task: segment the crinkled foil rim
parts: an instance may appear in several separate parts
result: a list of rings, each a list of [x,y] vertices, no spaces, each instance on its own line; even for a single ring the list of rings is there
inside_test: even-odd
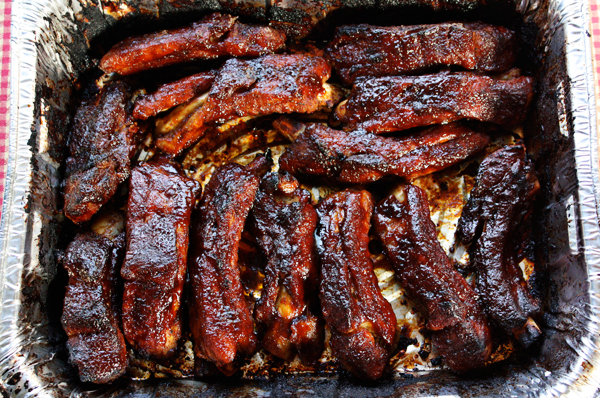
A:
[[[80,4],[74,1],[69,4],[42,0],[14,0],[11,29],[10,124],[8,167],[0,228],[0,296],[0,385],[9,396],[89,396],[168,395],[168,391],[185,391],[189,389],[200,395],[268,395],[277,388],[289,386],[288,382],[273,381],[272,388],[267,385],[250,385],[220,390],[192,380],[169,381],[149,383],[128,383],[97,390],[70,384],[64,377],[56,377],[61,370],[54,360],[55,351],[39,324],[25,324],[20,321],[24,289],[36,289],[38,279],[51,280],[54,271],[42,269],[39,255],[41,246],[51,244],[43,240],[42,228],[48,221],[48,214],[38,209],[39,205],[31,201],[32,191],[48,189],[48,200],[55,200],[60,182],[52,177],[58,175],[59,165],[39,143],[48,132],[48,126],[40,116],[49,105],[40,100],[37,66],[41,57],[47,58],[47,62],[61,62],[64,57],[39,53],[38,42],[52,26],[51,15],[62,16],[61,21],[74,21],[64,29],[76,31],[75,15]],[[548,13],[546,29],[549,36],[557,30],[563,31],[569,89],[562,93],[558,87],[559,105],[558,114],[565,113],[560,133],[573,142],[576,179],[578,183],[572,198],[568,198],[568,238],[572,256],[580,258],[587,274],[585,293],[586,310],[574,315],[585,330],[581,339],[565,342],[576,355],[563,373],[555,374],[536,364],[520,368],[516,367],[500,372],[491,390],[477,380],[461,380],[448,376],[448,384],[434,388],[434,379],[430,376],[400,382],[389,388],[374,389],[377,395],[414,396],[419,395],[472,396],[492,394],[499,396],[594,396],[600,385],[600,237],[598,151],[589,5],[587,0],[551,0],[547,1],[521,0],[517,5],[521,13],[532,19],[541,12]],[[305,395],[319,395],[326,392],[315,387],[312,392],[305,388]],[[47,169],[41,173],[34,170],[33,163],[44,164]],[[71,65],[62,65],[61,70],[67,75],[73,71]],[[40,325],[47,321],[38,308]],[[319,385],[320,380],[314,379],[304,386]],[[349,390],[342,386],[336,392],[340,396]],[[31,143],[32,131],[36,134],[38,144]],[[435,372],[434,378],[445,379],[442,373]],[[45,292],[42,288],[38,295],[45,300]],[[362,394],[369,395],[367,390],[361,389]],[[60,220],[60,214],[54,214],[55,219]]]

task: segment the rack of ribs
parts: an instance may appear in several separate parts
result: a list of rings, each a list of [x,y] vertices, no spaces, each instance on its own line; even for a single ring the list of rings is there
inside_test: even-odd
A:
[[[120,274],[126,282],[123,298],[123,327],[125,336],[132,347],[147,355],[157,357],[166,357],[175,349],[181,333],[180,305],[186,270],[187,260],[189,226],[192,209],[200,192],[200,184],[183,175],[179,165],[161,158],[145,163],[133,169],[129,187],[129,196],[127,206],[127,247],[125,260]]]
[[[140,97],[136,100],[133,112],[133,116],[138,119],[145,120],[162,112],[189,101],[205,92],[209,90],[214,81],[216,70],[211,70],[192,75],[179,80],[161,85],[155,92]]]
[[[346,130],[364,130],[376,133],[396,131],[416,127],[468,119],[508,126],[514,126],[523,122],[533,95],[533,79],[529,77],[516,77],[506,80],[484,76],[471,72],[443,72],[435,74],[416,76],[403,76],[383,77],[371,79],[359,78],[355,83],[349,98],[338,105],[333,116],[335,121],[343,123]]]
[[[87,221],[105,204],[113,197],[119,185],[130,176],[130,163],[135,151],[136,127],[132,122],[129,106],[131,95],[131,88],[126,82],[114,81],[106,84],[99,93],[90,99],[84,100],[76,113],[68,144],[70,155],[67,159],[64,186],[64,214],[75,223]]]
[[[69,275],[61,320],[68,337],[67,346],[70,353],[70,361],[78,367],[81,382],[110,383],[126,372],[128,361],[126,345],[120,326],[120,311],[119,307],[117,274],[123,258],[125,243],[124,224],[124,216],[116,213],[104,216],[107,219],[111,218],[117,220],[113,226],[104,230],[92,226],[92,230],[78,234],[67,248],[63,260],[63,264]],[[96,224],[104,222],[100,220]]]
[[[455,270],[451,261],[445,253],[437,239],[436,228],[430,217],[429,206],[425,192],[416,186],[406,185],[400,193],[401,201],[392,195],[380,202],[376,207],[373,219],[374,228],[384,247],[384,253],[394,268],[396,277],[409,295],[421,305],[427,320],[426,326],[432,333],[432,343],[443,357],[446,364],[454,371],[464,372],[481,368],[489,358],[492,350],[492,341],[487,318],[477,302],[476,293],[462,276]]]
[[[121,75],[128,75],[147,70],[190,61],[212,59],[224,56],[249,57],[269,54],[282,50],[285,46],[286,37],[284,33],[269,27],[248,25],[237,22],[237,18],[226,14],[214,13],[205,17],[201,21],[186,27],[172,30],[167,30],[128,38],[114,45],[102,58],[99,66],[104,72],[111,73],[115,72]]]
[[[176,155],[201,138],[209,127],[226,123],[233,123],[241,118],[262,116],[277,113],[311,113],[323,108],[332,108],[342,96],[339,90],[325,83],[330,76],[331,70],[324,58],[304,55],[271,55],[249,60],[229,59],[219,71],[210,91],[197,100],[192,101],[193,105],[177,108],[164,118],[157,121],[156,130],[157,136],[157,146],[167,154]]]
[[[533,319],[540,311],[539,302],[533,298],[519,266],[517,233],[522,222],[532,210],[534,198],[540,187],[532,164],[526,157],[524,145],[505,146],[485,158],[480,166],[475,186],[458,222],[457,236],[465,244],[476,242],[473,254],[473,260],[477,274],[477,288],[489,316],[502,330],[518,339],[524,346],[528,346],[540,336],[541,332]]]
[[[507,28],[480,23],[461,23],[456,22],[425,25],[381,27],[364,24],[338,27],[334,38],[327,47],[325,54],[335,70],[345,84],[350,85],[360,76],[379,77],[384,76],[417,74],[442,66],[459,66],[465,69],[486,72],[504,72],[513,66],[516,54],[516,38],[514,33]]]
[[[334,354],[345,368],[362,379],[375,380],[381,377],[389,360],[396,342],[396,317],[389,302],[382,296],[373,268],[368,247],[370,222],[373,209],[373,200],[371,194],[366,191],[353,191],[347,190],[330,195],[317,206],[319,221],[316,236],[321,265],[320,296],[323,314],[331,333],[329,344]]]
[[[318,272],[317,257],[314,248],[314,233],[317,222],[317,214],[310,202],[310,192],[300,188],[297,180],[288,173],[268,173],[261,181],[260,189],[256,197],[251,215],[251,230],[259,246],[267,258],[262,294],[254,313],[256,321],[264,326],[265,334],[262,340],[262,345],[266,350],[283,359],[290,361],[298,354],[302,361],[307,364],[314,364],[321,356],[324,346],[324,326],[322,320],[314,315],[315,302],[311,297],[316,297]]]
[[[445,125],[435,126],[421,132],[399,137],[386,137],[363,131],[354,131],[348,132],[332,129],[320,124],[311,124],[304,131],[287,149],[280,159],[280,169],[289,172],[300,178],[309,179],[317,179],[326,183],[362,184],[376,181],[387,176],[413,178],[438,171],[458,163],[484,149],[490,140],[489,136],[480,132],[476,132],[465,126],[455,123]]]
[[[236,361],[242,357],[251,355],[255,351],[257,343],[252,315],[244,294],[238,263],[238,251],[242,232],[246,219],[254,201],[259,185],[259,179],[256,174],[236,164],[232,163],[218,168],[211,177],[194,219],[192,237],[194,243],[189,265],[190,295],[190,321],[196,356],[215,364],[222,373],[230,375],[236,371]]]

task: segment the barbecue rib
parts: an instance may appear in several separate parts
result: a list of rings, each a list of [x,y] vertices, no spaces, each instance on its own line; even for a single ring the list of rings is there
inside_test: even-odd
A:
[[[125,280],[125,288],[123,300],[123,329],[128,342],[136,349],[147,355],[158,357],[167,357],[176,346],[181,332],[180,307],[187,262],[189,224],[192,208],[201,189],[197,182],[184,176],[177,165],[164,159],[158,159],[140,165],[133,170],[130,182],[127,210],[127,248],[125,260],[120,274]]]
[[[443,23],[430,25],[379,27],[365,24],[344,26],[337,28],[335,37],[326,50],[326,56],[345,84],[351,85],[357,77],[364,76],[373,77],[414,74],[423,72],[439,66],[459,66],[466,69],[488,72],[502,72],[511,68],[515,60],[516,39],[514,33],[507,28],[480,23]]]
[[[269,27],[243,25],[236,21],[236,17],[214,13],[207,16],[199,22],[187,27],[171,30],[167,30],[128,38],[112,47],[100,61],[100,69],[108,73],[116,72],[122,75],[127,75],[146,70],[184,62],[202,59],[212,59],[222,56],[258,56],[276,52],[285,48],[286,34]]]
[[[331,333],[330,344],[332,351],[345,368],[360,378],[374,380],[382,376],[395,344],[396,318],[391,306],[383,297],[378,285],[368,247],[369,241],[368,233],[373,206],[373,199],[367,191],[351,191],[347,190],[330,195],[317,206],[319,221],[316,237],[321,266],[320,298],[324,317]]]
[[[314,248],[314,233],[317,222],[317,214],[310,202],[310,193],[300,188],[296,179],[289,174],[269,173],[261,181],[260,189],[256,197],[251,215],[251,230],[268,261],[265,268],[262,294],[254,312],[256,321],[265,326],[265,334],[262,340],[262,345],[266,350],[283,359],[290,361],[298,354],[304,363],[313,364],[319,359],[324,347],[324,332],[322,320],[314,315],[314,300],[310,297],[316,297],[318,272],[317,257]]]
[[[158,134],[157,145],[163,151],[174,156],[199,139],[209,127],[244,117],[254,117],[277,113],[311,113],[325,107],[330,108],[341,98],[339,91],[324,82],[329,78],[331,70],[324,58],[302,55],[270,55],[258,59],[246,60],[231,59],[220,69],[213,85],[207,96],[200,97],[189,105],[176,108],[173,112],[157,122],[156,130]]]
[[[305,130],[287,149],[280,159],[280,168],[300,178],[311,179],[315,178],[326,183],[341,183],[360,184],[376,181],[384,177],[393,175],[401,177],[413,178],[435,172],[458,163],[485,148],[491,139],[485,134],[477,132],[459,124],[453,123],[434,127],[421,132],[402,137],[384,137],[362,131],[346,132],[332,129],[319,124],[309,125]]]
[[[131,124],[129,105],[132,89],[123,81],[108,82],[99,93],[89,100],[83,101],[74,118],[74,125],[70,135],[68,145],[71,154],[67,160],[64,185],[64,214],[75,223],[87,221],[105,204],[111,199],[120,183],[130,176],[130,163],[135,151],[135,125]]]
[[[533,94],[533,80],[528,77],[518,77],[507,80],[497,79],[468,72],[443,72],[432,75],[384,77],[372,79],[361,78],[357,80],[347,101],[340,103],[334,112],[334,119],[344,124],[347,130],[363,129],[372,132],[378,133],[402,130],[410,128],[465,119],[470,119],[510,126],[517,125],[523,121]]]
[[[530,345],[542,333],[532,318],[539,314],[540,307],[538,301],[533,298],[519,266],[518,249],[520,244],[517,232],[521,223],[532,210],[533,201],[539,187],[533,166],[526,158],[525,149],[521,144],[505,147],[486,157],[480,166],[475,186],[459,220],[457,235],[464,243],[476,242],[473,258],[477,274],[477,287],[489,316],[507,333],[514,336],[525,346]]]
[[[120,329],[120,311],[118,304],[117,272],[122,260],[125,244],[124,219],[121,215],[121,227],[109,232],[90,231],[78,234],[67,248],[63,263],[69,275],[61,321],[68,338],[67,346],[70,353],[70,361],[78,367],[81,382],[110,383],[126,372],[128,360],[125,342]]]
[[[151,94],[142,96],[136,100],[133,115],[135,118],[145,120],[162,112],[189,101],[210,89],[216,75],[216,71],[213,70],[205,72],[201,72],[179,80],[162,85],[156,91]]]
[[[395,269],[396,276],[409,295],[422,305],[427,321],[426,327],[432,331],[432,344],[444,358],[447,365],[454,371],[464,372],[481,368],[489,358],[492,348],[492,341],[487,319],[478,304],[475,292],[462,276],[456,271],[437,239],[435,226],[430,218],[429,207],[425,192],[416,186],[408,185],[403,188],[403,198],[401,202],[392,195],[377,205],[373,219],[375,231],[384,245],[384,251],[388,259]]]
[[[190,320],[196,355],[215,364],[220,371],[227,375],[233,374],[236,369],[236,359],[253,354],[257,344],[252,315],[246,302],[240,278],[240,271],[238,265],[238,251],[242,230],[259,186],[259,178],[253,173],[234,163],[217,168],[206,187],[205,193],[193,222],[193,250],[189,267],[189,278],[191,283],[190,308]]]

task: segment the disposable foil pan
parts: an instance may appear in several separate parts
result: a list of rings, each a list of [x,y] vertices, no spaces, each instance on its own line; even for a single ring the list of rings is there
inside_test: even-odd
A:
[[[600,252],[598,150],[588,3],[584,0],[519,0],[515,6],[524,23],[523,37],[536,43],[537,52],[531,56],[539,66],[537,97],[530,122],[525,127],[528,150],[535,159],[543,191],[536,228],[537,266],[546,281],[542,343],[536,348],[474,376],[460,377],[443,370],[424,372],[369,384],[354,383],[350,378],[282,375],[263,380],[205,380],[179,379],[135,381],[124,378],[111,386],[83,385],[68,362],[55,302],[60,286],[52,286],[59,268],[56,257],[66,247],[67,225],[61,212],[60,186],[65,140],[73,110],[74,82],[93,67],[95,54],[88,53],[89,45],[116,26],[129,26],[132,31],[152,21],[194,17],[208,10],[222,10],[276,23],[299,36],[329,13],[355,8],[369,12],[378,8],[401,7],[411,0],[302,1],[182,0],[105,1],[83,0],[14,0],[10,51],[12,55],[9,160],[0,231],[0,387],[4,396],[41,396],[56,397],[79,396],[285,396],[442,396],[446,397],[505,396],[596,396],[600,383],[599,325],[600,319]],[[452,6],[453,0],[443,0],[436,4]],[[128,33],[114,30],[116,35]]]

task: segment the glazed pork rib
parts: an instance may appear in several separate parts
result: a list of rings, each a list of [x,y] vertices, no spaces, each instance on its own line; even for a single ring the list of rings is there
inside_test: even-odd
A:
[[[198,211],[195,217],[192,236],[193,246],[189,268],[189,277],[191,286],[190,299],[190,322],[194,340],[194,347],[197,357],[214,363],[219,370],[228,376],[236,371],[236,360],[242,357],[251,355],[255,350],[257,343],[252,315],[245,298],[238,263],[238,252],[242,231],[259,186],[259,178],[253,173],[236,164],[230,163],[217,169],[208,183]]]
[[[120,81],[108,82],[97,95],[83,102],[76,113],[68,144],[70,155],[67,161],[64,185],[64,214],[75,223],[87,221],[105,204],[114,196],[118,186],[130,176],[130,163],[135,151],[136,130],[131,118],[129,104],[132,90],[127,83]]]
[[[518,77],[506,80],[483,76],[470,72],[442,72],[437,74],[417,76],[404,76],[384,77],[371,79],[361,78],[357,80],[347,101],[340,103],[334,112],[334,119],[344,124],[346,130],[364,130],[376,133],[381,133],[402,130],[416,127],[467,119],[490,122],[506,126],[514,126],[523,122],[533,94],[533,80],[528,77]]]
[[[125,289],[123,299],[123,329],[128,342],[136,349],[147,355],[157,357],[166,357],[175,349],[181,333],[180,305],[187,265],[188,237],[191,212],[200,191],[199,183],[183,175],[178,165],[164,159],[158,159],[140,165],[133,170],[129,188],[130,189],[127,207],[127,251],[121,274],[125,281]]]
[[[162,112],[189,101],[210,89],[216,75],[216,71],[212,70],[211,71],[201,72],[170,83],[163,84],[153,93],[140,97],[136,100],[133,112],[133,116],[138,119],[145,120]]]
[[[502,72],[512,68],[516,54],[516,38],[513,32],[505,28],[481,23],[441,23],[429,25],[380,27],[364,24],[343,26],[336,29],[335,37],[326,50],[326,56],[345,84],[351,85],[357,77],[364,76],[374,77],[417,74],[441,66],[459,66],[466,69],[487,72]]]
[[[125,244],[124,217],[121,216],[121,226],[108,232],[94,230],[78,234],[68,246],[64,257],[63,264],[69,275],[61,321],[68,338],[67,344],[70,354],[70,361],[78,367],[81,382],[110,383],[126,372],[128,361],[126,344],[120,328],[120,311],[118,304],[117,274],[123,258]]]
[[[393,195],[385,199],[376,206],[373,222],[376,233],[383,244],[386,256],[395,269],[396,277],[407,293],[421,305],[427,319],[426,327],[432,332],[432,343],[443,357],[446,364],[454,371],[464,372],[481,368],[489,358],[492,350],[492,341],[487,319],[477,302],[476,294],[468,283],[455,269],[438,241],[435,226],[430,218],[429,207],[425,192],[416,186],[409,185],[404,187],[401,194],[403,198],[399,200]]]
[[[168,115],[157,122],[156,131],[158,135],[157,146],[167,154],[176,155],[202,137],[209,127],[246,117],[254,117],[278,113],[311,113],[323,108],[332,108],[340,98],[339,91],[324,82],[329,78],[331,70],[324,58],[301,55],[270,55],[258,59],[246,60],[231,59],[220,69],[209,93],[191,105],[175,109]]]
[[[115,72],[122,75],[128,75],[147,70],[189,61],[207,59],[212,59],[223,56],[258,56],[273,53],[283,49],[285,45],[286,37],[284,33],[269,27],[245,25],[237,22],[237,18],[226,14],[214,13],[205,17],[199,22],[186,27],[173,30],[167,30],[140,36],[130,37],[112,47],[103,57],[100,62],[100,69],[108,73]]]
[[[352,191],[346,190],[329,196],[317,205],[319,221],[316,237],[321,266],[320,298],[324,317],[332,335],[329,343],[334,354],[345,368],[362,379],[375,380],[382,376],[396,342],[396,317],[391,306],[382,295],[374,271],[368,247],[369,241],[368,235],[373,207],[373,199],[367,191]]]
[[[300,178],[309,179],[315,178],[326,183],[338,183],[361,184],[376,181],[386,176],[395,176],[413,178],[435,172],[458,163],[485,148],[490,140],[489,136],[456,123],[433,127],[421,132],[401,137],[385,137],[362,131],[346,132],[329,128],[320,124],[309,125],[305,130],[287,149],[280,159],[280,168]]]
[[[505,146],[485,158],[480,167],[475,186],[459,220],[456,236],[464,243],[476,242],[472,259],[477,273],[477,287],[489,316],[502,329],[508,334],[514,336],[526,347],[538,338],[541,332],[533,319],[540,311],[539,302],[533,298],[519,266],[518,249],[520,245],[518,231],[520,225],[532,210],[534,198],[540,187],[531,162],[526,158],[525,149],[522,145]]]
[[[310,202],[310,193],[300,188],[296,179],[288,173],[270,173],[262,178],[260,189],[256,197],[251,215],[251,230],[259,246],[267,258],[262,294],[255,309],[255,320],[266,328],[262,343],[266,350],[279,357],[291,361],[297,354],[305,364],[314,364],[321,356],[324,346],[324,331],[322,319],[313,315],[318,286],[317,282],[318,276],[317,256],[314,247],[314,233],[317,223],[317,214]]]

